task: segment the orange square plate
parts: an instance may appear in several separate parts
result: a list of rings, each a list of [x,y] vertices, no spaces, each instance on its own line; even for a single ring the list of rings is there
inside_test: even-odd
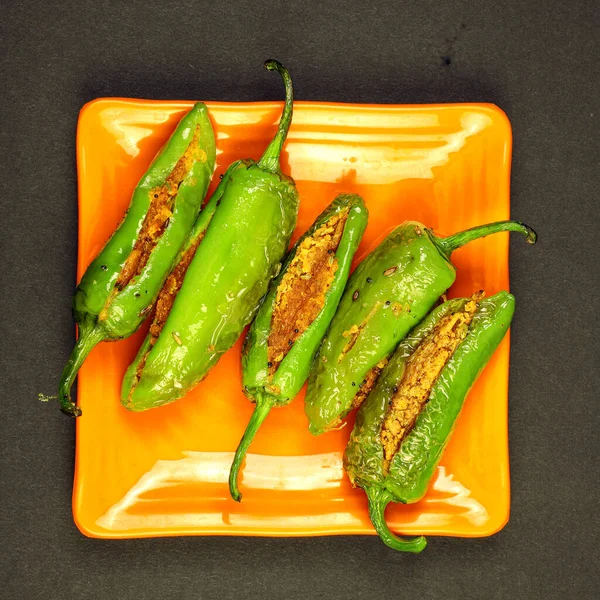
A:
[[[343,429],[314,438],[308,431],[301,395],[285,408],[273,410],[254,441],[241,475],[242,504],[231,501],[226,484],[231,457],[253,409],[240,390],[240,340],[222,359],[206,380],[179,402],[143,413],[129,413],[119,403],[120,382],[145,333],[144,329],[125,341],[97,345],[80,372],[78,399],[84,415],[78,419],[73,509],[78,528],[88,536],[111,538],[200,534],[291,536],[373,533],[362,490],[352,489],[342,469],[342,454],[353,420]],[[357,256],[362,257],[389,229],[407,219],[419,220],[445,235],[480,223],[508,218],[511,132],[507,118],[496,106],[476,104],[412,106],[346,105],[298,101],[282,161],[283,170],[297,181],[301,202],[296,239],[339,191],[361,193],[370,209],[369,224]],[[426,497],[416,505],[390,505],[387,516],[392,529],[409,534],[484,536],[496,532],[508,521],[509,495],[507,421],[509,342],[506,338],[472,391]],[[79,191],[79,278],[121,219],[136,183],[192,102],[101,99],[86,105],[80,113],[77,136]],[[282,103],[212,103],[208,104],[217,137],[217,167],[211,190],[232,160],[249,157],[258,159],[275,131]],[[480,288],[491,294],[508,287],[508,234],[501,234],[472,243],[452,256],[459,274],[449,296],[467,295]]]

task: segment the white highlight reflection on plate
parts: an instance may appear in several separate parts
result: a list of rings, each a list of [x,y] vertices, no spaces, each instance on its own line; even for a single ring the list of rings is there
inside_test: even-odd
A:
[[[195,495],[183,487],[193,485],[222,484],[222,492],[215,497],[216,502],[228,503],[228,476],[233,454],[229,452],[184,452],[184,457],[177,460],[160,460],[116,503],[95,522],[98,526],[111,531],[161,528],[166,525],[185,528],[222,526],[225,521],[235,528],[242,519],[247,527],[252,516],[237,514],[235,508],[230,512],[186,512],[165,514],[160,511],[160,490],[182,486],[182,497],[193,502]],[[309,491],[318,497],[319,491],[339,487],[344,476],[342,458],[338,451],[324,454],[296,456],[276,456],[247,454],[246,467],[242,473],[241,485],[249,489],[261,489],[281,491]],[[485,507],[469,496],[471,492],[441,467],[432,489],[436,492],[432,498],[426,498],[427,508],[411,525],[417,527],[438,523],[446,518],[444,508],[448,504],[464,508],[462,516],[475,525],[483,525],[489,517]],[[346,525],[360,527],[364,522],[343,507],[343,503],[334,502],[335,510],[313,516],[321,525],[325,520],[329,526]],[[277,523],[283,530],[309,524],[313,517],[305,516],[277,515]],[[155,505],[158,512],[145,511],[138,513],[134,508],[140,504]],[[144,497],[150,492],[158,492],[154,501]]]
[[[425,498],[422,502],[427,503],[427,511],[420,514],[418,518],[413,522],[414,527],[452,522],[452,516],[443,507],[448,504],[465,509],[460,515],[476,526],[483,526],[489,519],[489,514],[484,506],[475,499],[470,497],[471,492],[461,483],[454,479],[454,475],[446,473],[444,466],[438,468],[438,474],[432,488],[436,493],[433,498]],[[435,510],[436,505],[440,506],[440,511]],[[444,494],[442,498],[438,498],[440,494]]]

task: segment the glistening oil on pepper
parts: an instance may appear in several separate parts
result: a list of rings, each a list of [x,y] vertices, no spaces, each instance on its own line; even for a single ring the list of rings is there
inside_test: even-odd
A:
[[[420,552],[426,545],[425,538],[402,539],[391,532],[385,521],[385,508],[389,502],[414,503],[423,498],[449,439],[469,391],[507,332],[514,312],[514,297],[505,291],[486,299],[479,293],[470,298],[452,299],[434,309],[399,345],[383,371],[376,385],[358,411],[355,425],[344,455],[344,466],[353,485],[360,487],[368,494],[370,520],[384,542],[397,551]]]
[[[181,397],[203,379],[220,358],[234,343],[255,314],[271,280],[277,273],[296,224],[298,208],[298,194],[293,180],[281,172],[279,158],[292,119],[293,93],[291,79],[286,69],[275,60],[265,62],[267,70],[275,70],[282,76],[286,91],[285,105],[276,134],[259,161],[243,160],[233,164],[218,188],[217,210],[178,284],[178,289],[154,339],[147,339],[127,371],[123,381],[121,399],[123,405],[134,412],[164,405]]]
[[[238,487],[238,473],[245,454],[254,436],[272,407],[287,405],[298,393],[306,380],[314,355],[336,310],[349,274],[353,257],[360,242],[367,223],[368,213],[363,200],[358,195],[340,194],[322,213],[289,252],[278,276],[274,279],[245,339],[242,361],[243,391],[256,406],[234,457],[229,479],[230,492],[235,501],[241,499]]]
[[[118,340],[132,335],[146,318],[193,224],[206,193],[214,171],[216,150],[214,135],[206,106],[197,102],[192,109],[183,117],[136,187],[124,219],[102,250],[86,270],[73,296],[73,313],[78,326],[78,339],[61,376],[59,391],[59,399],[62,412],[75,417],[82,412],[71,399],[71,387],[79,369],[94,346],[104,340]]]
[[[455,280],[456,272],[450,258],[453,251],[475,239],[503,231],[515,231],[524,234],[529,243],[536,243],[536,234],[527,225],[513,221],[503,221],[473,228],[445,238],[439,238],[429,229],[417,222],[406,222],[395,229],[364,259],[351,276],[335,316],[320,348],[309,377],[305,405],[310,431],[316,435],[340,426],[343,419],[368,393],[391,352],[413,327],[418,324]]]

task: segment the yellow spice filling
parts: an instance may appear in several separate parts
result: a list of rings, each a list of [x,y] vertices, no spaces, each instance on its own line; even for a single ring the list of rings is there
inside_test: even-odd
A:
[[[388,361],[387,359],[383,359],[367,373],[364,380],[359,385],[359,389],[352,401],[352,409],[355,409],[359,407],[368,395],[374,386],[381,372],[386,365]]]
[[[173,205],[180,185],[197,160],[206,160],[206,154],[199,146],[199,129],[197,126],[190,143],[163,184],[150,190],[150,205],[135,244],[127,258],[115,283],[116,291],[121,290],[137,275],[142,271],[146,264],[152,251],[166,228],[169,220],[173,213]]]
[[[313,235],[304,239],[300,244],[296,253],[278,287],[271,320],[271,326],[268,342],[268,374],[273,375],[293,344],[306,330],[320,313],[325,303],[325,297],[334,279],[338,264],[335,254],[341,238],[348,215],[348,208],[335,215],[315,231]]]
[[[384,470],[387,471],[392,460],[399,449],[402,442],[414,425],[419,414],[428,400],[432,389],[443,369],[467,334],[470,324],[482,297],[481,293],[474,295],[460,311],[443,317],[432,332],[422,341],[407,361],[402,379],[393,396],[383,424],[381,434],[384,456]]]

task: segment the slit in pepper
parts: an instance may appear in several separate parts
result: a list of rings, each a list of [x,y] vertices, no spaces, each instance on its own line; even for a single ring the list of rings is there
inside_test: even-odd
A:
[[[182,285],[188,268],[204,236],[203,232],[190,246],[185,252],[176,266],[168,277],[158,297],[152,321],[149,332],[150,336],[149,340],[150,346],[148,350],[156,343],[165,324],[175,301],[175,299]],[[135,379],[139,380],[145,365],[146,359],[148,352],[139,363]]]
[[[270,376],[274,374],[294,343],[312,323],[321,311],[325,302],[325,297],[334,279],[338,264],[335,254],[340,242],[348,215],[348,210],[343,210],[334,216],[311,236],[302,241],[279,286],[273,309],[270,334],[268,340],[268,372]]]
[[[382,426],[381,437],[384,457],[384,472],[388,472],[391,461],[399,449],[402,442],[413,427],[419,414],[427,402],[432,389],[441,372],[467,334],[472,319],[484,294],[480,292],[472,296],[461,311],[444,316],[433,331],[423,340],[407,362],[401,382],[394,394]]]
[[[378,378],[388,361],[387,359],[383,359],[369,371],[359,386],[359,389],[353,400],[352,404],[353,410],[359,407],[373,388]]]
[[[206,160],[206,155],[199,144],[199,127],[196,127],[191,142],[163,184],[150,190],[150,205],[134,247],[127,258],[114,286],[117,291],[123,290],[133,278],[141,273],[147,262],[151,253],[168,225],[169,220],[173,213],[173,207],[179,187],[196,161]]]

